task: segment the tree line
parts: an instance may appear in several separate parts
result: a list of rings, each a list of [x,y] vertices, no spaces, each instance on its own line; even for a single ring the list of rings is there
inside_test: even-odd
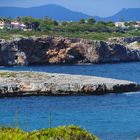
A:
[[[42,19],[30,17],[31,16],[27,16],[23,17],[17,17],[16,19],[10,18],[12,17],[4,18],[1,17],[0,20],[4,20],[7,23],[9,23],[16,20],[17,21],[26,25],[27,29],[31,28],[36,31],[46,31],[50,30],[65,31],[71,31],[71,32],[79,30],[84,31],[97,31],[97,28],[99,31],[99,28],[104,31],[108,31],[108,27],[109,28],[115,27],[114,23],[112,21],[108,22],[101,21],[97,22],[94,18],[82,19],[81,18],[78,22],[66,21],[59,21],[53,20],[48,17],[47,16]]]

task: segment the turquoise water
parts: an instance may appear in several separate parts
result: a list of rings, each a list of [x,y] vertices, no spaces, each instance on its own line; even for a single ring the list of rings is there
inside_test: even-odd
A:
[[[19,125],[19,127],[25,130],[31,130],[49,127],[48,123],[49,112],[51,112],[51,119],[52,127],[61,125],[65,125],[72,124],[79,125],[84,128],[95,134],[104,140],[134,140],[140,136],[140,92],[132,93],[119,94],[115,95],[113,94],[101,96],[78,96],[56,97],[30,97],[8,98],[0,99],[0,124],[8,126],[14,126]],[[124,79],[134,81],[140,83],[140,63],[122,63],[120,64],[105,64],[101,65],[69,66],[51,66],[19,67],[1,67],[0,70],[27,70],[48,72],[63,73],[79,74],[88,75],[93,75],[120,79]]]

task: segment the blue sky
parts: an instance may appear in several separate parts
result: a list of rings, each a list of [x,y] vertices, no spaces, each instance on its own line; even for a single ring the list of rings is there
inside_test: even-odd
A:
[[[95,16],[99,16],[103,17],[110,16],[116,13],[122,9],[123,8],[140,8],[140,0],[0,0],[0,6],[8,6],[25,7],[30,7],[47,4],[56,4],[61,5],[65,7],[75,11],[79,11],[87,14]]]

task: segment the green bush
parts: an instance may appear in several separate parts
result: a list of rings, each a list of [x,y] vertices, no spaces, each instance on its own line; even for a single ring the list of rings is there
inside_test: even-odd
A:
[[[98,138],[85,130],[82,129],[82,128],[75,126],[62,126],[60,127],[54,128],[44,129],[37,131],[29,132],[25,132],[17,128],[5,128],[1,127],[0,130],[0,140],[98,140]]]
[[[6,78],[12,77],[16,77],[16,73],[6,72],[0,72],[0,77],[8,77]]]

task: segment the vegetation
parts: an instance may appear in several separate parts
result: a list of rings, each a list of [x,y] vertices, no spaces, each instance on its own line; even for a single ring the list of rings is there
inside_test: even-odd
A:
[[[55,36],[62,36],[66,37],[83,38],[88,39],[103,40],[107,40],[111,37],[125,37],[140,36],[140,31],[138,28],[137,30],[131,26],[130,27],[125,29],[121,28],[115,26],[113,22],[106,22],[102,21],[96,22],[95,19],[91,18],[87,19],[82,19],[78,22],[59,22],[55,20],[50,19],[47,17],[43,18],[45,19],[40,19],[29,17],[17,17],[17,19],[16,20],[20,22],[25,24],[27,28],[28,29],[32,28],[32,30],[25,31],[16,29],[9,29],[5,27],[3,30],[0,30],[0,38],[5,39],[9,39],[13,37],[18,36],[23,37],[23,36],[27,37],[34,36],[40,36],[44,35]],[[7,22],[10,22],[14,19],[10,18],[5,18],[4,20]],[[126,21],[126,24],[128,24],[132,25],[132,23],[127,23]]]
[[[95,136],[84,130],[79,127],[75,126],[60,126],[62,127],[54,128],[44,129],[37,131],[29,132],[25,132],[17,128],[5,128],[1,127],[0,130],[0,140],[97,140],[99,139]]]
[[[139,42],[136,44],[140,46],[140,42]]]
[[[16,73],[6,72],[0,72],[0,77],[8,77],[6,78],[12,77],[16,77]]]

